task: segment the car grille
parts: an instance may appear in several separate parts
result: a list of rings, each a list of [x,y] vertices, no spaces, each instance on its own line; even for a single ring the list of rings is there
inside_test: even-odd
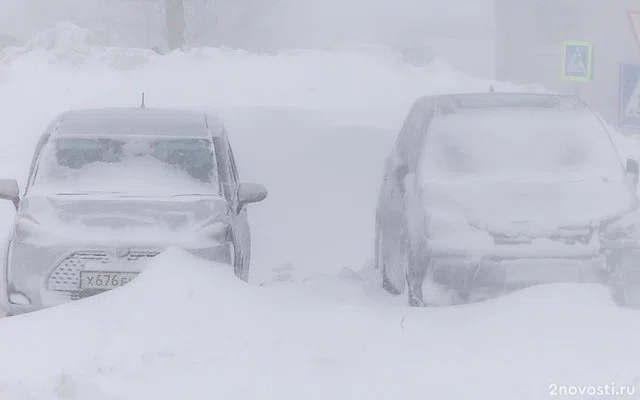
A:
[[[119,262],[133,262],[154,257],[160,253],[158,251],[148,250],[131,250],[128,255],[121,257],[116,256],[107,251],[80,251],[72,253],[59,263],[49,276],[47,282],[47,286],[49,290],[60,291],[80,291],[80,272],[85,269],[87,262],[109,264],[117,260]]]

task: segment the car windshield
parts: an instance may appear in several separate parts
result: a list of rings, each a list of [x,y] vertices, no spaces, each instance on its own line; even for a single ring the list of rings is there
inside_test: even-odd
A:
[[[622,164],[612,143],[596,117],[584,112],[566,111],[561,112],[526,110],[474,110],[458,112],[454,114],[434,117],[429,126],[422,159],[423,165],[421,169],[427,180],[452,179],[482,179],[535,180],[539,178],[564,181],[597,178],[618,181],[623,179]]]
[[[56,137],[48,142],[43,151],[33,184],[33,188],[61,194],[113,193],[138,195],[219,194],[219,189],[212,141],[205,138],[162,138],[147,136],[129,136],[81,137],[71,135]]]

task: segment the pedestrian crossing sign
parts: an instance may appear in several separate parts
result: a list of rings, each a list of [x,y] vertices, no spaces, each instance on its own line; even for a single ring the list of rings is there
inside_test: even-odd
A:
[[[620,102],[619,106],[620,118],[620,125],[626,127],[640,129],[640,65],[630,64],[621,64],[620,75]]]
[[[583,82],[592,81],[593,57],[593,47],[591,42],[586,42],[568,41],[564,43],[563,62],[563,79],[572,81]]]

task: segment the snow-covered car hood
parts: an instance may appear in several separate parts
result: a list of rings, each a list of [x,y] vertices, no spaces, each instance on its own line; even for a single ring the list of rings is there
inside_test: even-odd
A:
[[[543,236],[560,228],[573,227],[595,227],[603,220],[623,213],[633,207],[635,200],[633,192],[625,184],[594,181],[573,182],[531,182],[515,181],[511,182],[493,181],[445,181],[431,182],[425,185],[424,190],[428,213],[442,214],[464,219],[470,224],[494,234],[525,234],[535,236]]]
[[[26,217],[45,229],[62,236],[90,236],[94,235],[105,238],[127,238],[145,236],[151,241],[160,237],[168,238],[177,235],[195,231],[216,216],[225,217],[227,213],[227,203],[223,198],[213,196],[162,198],[137,198],[85,196],[53,196],[49,197],[33,196],[24,199],[19,217]]]

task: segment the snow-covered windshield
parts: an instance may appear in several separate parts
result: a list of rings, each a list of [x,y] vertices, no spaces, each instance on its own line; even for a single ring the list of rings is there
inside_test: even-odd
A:
[[[530,110],[465,110],[449,115],[435,116],[430,123],[425,144],[421,170],[427,180],[485,178],[524,180],[575,180],[601,178],[616,181],[623,181],[622,164],[608,136],[595,117],[587,113],[570,111],[557,112]]]
[[[137,195],[219,194],[219,190],[213,145],[211,140],[204,138],[186,138],[143,136],[100,136],[82,137],[74,135],[56,137],[48,142],[44,149],[33,185],[34,189],[61,194],[66,193],[115,193]]]

